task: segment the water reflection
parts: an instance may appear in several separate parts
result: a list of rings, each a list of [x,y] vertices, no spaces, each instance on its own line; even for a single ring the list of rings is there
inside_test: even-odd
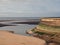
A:
[[[29,34],[26,34],[26,30],[28,30],[33,28],[37,25],[33,25],[23,24],[10,24],[13,22],[9,23],[11,22],[7,23],[8,24],[4,26],[4,24],[1,28],[0,26],[0,30],[3,30],[14,31],[14,33],[24,35],[28,36],[27,35]],[[11,25],[12,25],[12,26],[11,27]]]
[[[0,30],[4,30],[13,31],[17,34],[28,35],[26,34],[26,30],[27,30],[31,29],[35,27],[35,25],[30,25],[24,24],[20,24],[17,26],[12,26],[0,27]]]

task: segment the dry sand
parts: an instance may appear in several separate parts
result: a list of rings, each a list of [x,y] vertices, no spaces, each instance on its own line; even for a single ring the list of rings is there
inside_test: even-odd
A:
[[[45,45],[46,43],[44,40],[33,37],[26,36],[14,34],[7,31],[0,31],[0,45]]]

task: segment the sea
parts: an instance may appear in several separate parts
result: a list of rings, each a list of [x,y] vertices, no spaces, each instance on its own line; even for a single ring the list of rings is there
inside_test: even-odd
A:
[[[1,26],[1,24],[7,25],[5,26],[4,26],[0,27],[0,29],[1,30],[14,31],[15,34],[18,34],[28,36],[28,34],[26,34],[26,31],[34,28],[34,26],[35,28],[37,24],[15,24],[12,22],[19,22],[29,20],[39,20],[41,18],[39,17],[0,17],[0,26]],[[9,24],[10,26],[8,26]],[[11,26],[11,25],[12,25],[13,26]]]

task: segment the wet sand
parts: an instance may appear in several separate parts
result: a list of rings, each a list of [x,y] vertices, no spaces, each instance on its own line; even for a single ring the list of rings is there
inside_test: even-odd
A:
[[[0,22],[0,27],[9,26],[15,26],[17,25],[7,24],[1,24]]]
[[[30,22],[26,21],[28,22],[14,22],[11,24],[35,24],[33,25],[37,24],[36,25],[40,22]]]

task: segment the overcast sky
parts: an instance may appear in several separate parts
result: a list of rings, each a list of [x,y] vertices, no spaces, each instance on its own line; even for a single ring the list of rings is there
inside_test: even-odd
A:
[[[60,0],[0,0],[0,17],[49,17],[47,16],[55,17],[53,16],[57,17],[60,17]]]

